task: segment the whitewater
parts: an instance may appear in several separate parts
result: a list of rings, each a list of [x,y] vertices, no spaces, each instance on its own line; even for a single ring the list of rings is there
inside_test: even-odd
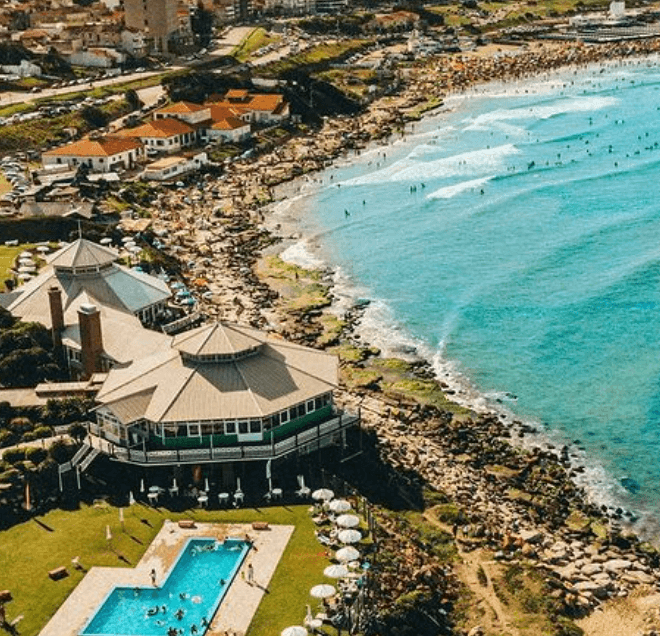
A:
[[[569,445],[586,470],[578,478],[596,500],[633,511],[639,531],[658,536],[660,521],[660,375],[660,201],[657,194],[660,177],[660,64],[653,59],[578,70],[566,70],[522,83],[488,85],[448,99],[442,111],[408,128],[405,134],[318,175],[297,199],[298,223],[303,238],[289,246],[283,257],[303,265],[329,264],[336,273],[336,292],[348,304],[357,297],[370,299],[360,334],[388,354],[417,354],[433,362],[439,378],[455,387],[458,399],[479,409],[492,409],[535,424],[546,441]]]

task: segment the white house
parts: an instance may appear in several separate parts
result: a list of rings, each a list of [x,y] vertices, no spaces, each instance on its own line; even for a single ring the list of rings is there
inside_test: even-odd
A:
[[[123,129],[116,134],[124,138],[139,139],[147,150],[152,150],[171,154],[179,151],[194,144],[197,139],[197,131],[185,122],[174,118],[168,118],[151,121],[135,128]]]
[[[86,165],[94,172],[110,172],[119,169],[130,169],[143,159],[144,155],[143,147],[140,141],[134,139],[117,137],[100,137],[95,139],[86,138],[46,152],[42,154],[42,162],[45,167],[67,165],[71,167]]]
[[[92,49],[82,50],[76,51],[70,54],[68,59],[71,64],[77,66],[99,68],[110,68],[115,67],[124,62],[126,58],[125,54],[117,50],[106,48],[94,48]]]

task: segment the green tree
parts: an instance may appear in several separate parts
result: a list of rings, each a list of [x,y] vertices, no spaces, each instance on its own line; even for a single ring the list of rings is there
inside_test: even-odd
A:
[[[68,427],[67,432],[70,436],[80,444],[84,440],[87,435],[87,428],[81,423],[77,422],[72,424]]]
[[[101,128],[106,126],[110,120],[109,115],[98,107],[94,106],[88,106],[79,111],[82,117],[91,128]]]

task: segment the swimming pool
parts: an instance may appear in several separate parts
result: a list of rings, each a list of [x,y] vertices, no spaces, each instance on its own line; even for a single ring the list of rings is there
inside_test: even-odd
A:
[[[249,549],[249,545],[244,541],[237,539],[227,539],[221,543],[214,539],[192,538],[185,545],[161,587],[115,587],[110,593],[80,634],[84,636],[165,636],[175,633],[185,635],[204,634],[213,615],[225,594]]]

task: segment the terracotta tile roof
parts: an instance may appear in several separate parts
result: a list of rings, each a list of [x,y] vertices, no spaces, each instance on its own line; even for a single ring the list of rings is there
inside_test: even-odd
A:
[[[213,123],[212,129],[218,130],[235,130],[240,128],[249,127],[248,123],[236,117],[228,116]]]
[[[184,101],[180,101],[163,108],[156,111],[157,114],[167,114],[186,113],[197,112],[206,108],[206,107],[201,105],[190,102]]]
[[[285,107],[286,103],[283,96],[279,94],[254,94],[249,96],[249,98],[243,101],[231,101],[228,97],[232,91],[229,91],[225,100],[220,100],[213,103],[208,103],[206,106],[211,108],[211,116],[215,119],[213,109],[225,108],[226,109],[233,109],[236,113],[245,113],[253,111],[270,112],[279,112]]]
[[[118,134],[123,137],[140,138],[146,137],[155,138],[168,138],[177,135],[195,132],[193,128],[185,122],[173,117],[154,120],[135,128],[121,130]]]
[[[81,156],[85,157],[100,156],[112,156],[135,149],[141,148],[142,144],[138,140],[113,136],[94,139],[85,138],[58,148],[42,153],[46,156]]]
[[[231,89],[226,92],[225,99],[230,100],[246,100],[249,96],[249,91],[246,89]]]

